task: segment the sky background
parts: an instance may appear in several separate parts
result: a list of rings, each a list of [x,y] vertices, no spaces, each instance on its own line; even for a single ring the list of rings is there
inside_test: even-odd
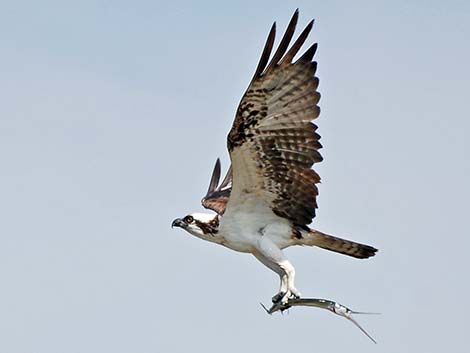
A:
[[[287,352],[468,352],[469,235],[470,165],[469,121],[470,3],[466,1],[214,1],[19,1],[0,3],[0,97],[0,353]],[[314,248],[293,248],[285,251],[297,270],[297,286],[304,296],[336,300],[356,310],[378,311],[384,314],[357,318],[378,342],[377,347],[345,319],[317,309],[292,309],[289,315],[265,315],[258,302],[268,303],[278,288],[278,277],[249,255],[236,253],[170,228],[171,220],[202,208],[199,202],[206,190],[215,159],[220,156],[225,169],[229,162],[225,141],[239,101],[253,73],[272,22],[276,20],[282,33],[296,7],[300,8],[299,33],[312,17],[317,20],[308,43],[319,42],[317,53],[321,114],[317,121],[322,139],[324,161],[315,168],[321,176],[318,214],[313,226],[327,233],[370,244],[381,250],[375,258],[361,261]]]

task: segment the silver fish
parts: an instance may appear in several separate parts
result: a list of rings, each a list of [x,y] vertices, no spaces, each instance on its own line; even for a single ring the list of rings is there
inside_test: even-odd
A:
[[[292,307],[297,306],[303,306],[316,307],[330,311],[340,316],[344,317],[353,323],[357,327],[371,340],[376,344],[377,343],[371,335],[367,333],[363,327],[352,317],[352,314],[379,314],[381,313],[367,312],[362,312],[354,311],[350,309],[343,305],[333,301],[325,299],[311,298],[293,298],[288,300],[288,302],[284,304],[280,303],[274,303],[270,309],[268,309],[260,302],[261,306],[265,309],[268,314],[273,314],[274,312],[281,311],[281,313],[286,310]]]

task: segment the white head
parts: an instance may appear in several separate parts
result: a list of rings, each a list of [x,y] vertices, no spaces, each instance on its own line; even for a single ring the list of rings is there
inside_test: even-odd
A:
[[[215,235],[218,231],[219,221],[219,217],[217,214],[195,213],[191,213],[183,218],[179,218],[175,219],[172,223],[172,228],[176,226],[181,228],[193,235],[205,239],[209,236]]]

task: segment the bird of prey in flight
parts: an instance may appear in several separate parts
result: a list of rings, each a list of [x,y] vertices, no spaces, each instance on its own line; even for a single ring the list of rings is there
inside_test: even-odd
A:
[[[235,119],[227,138],[227,145],[231,161],[231,165],[223,181],[219,184],[221,173],[220,161],[217,160],[206,196],[202,200],[202,205],[216,213],[192,213],[173,221],[172,226],[180,227],[189,233],[204,240],[219,244],[236,251],[253,254],[259,261],[280,276],[280,290],[273,298],[273,303],[287,304],[289,299],[301,297],[294,284],[295,274],[294,267],[283,252],[285,248],[298,245],[319,247],[331,251],[362,259],[374,256],[377,250],[371,246],[332,236],[308,227],[315,215],[320,177],[311,167],[323,159],[318,150],[322,147],[316,125],[311,122],[318,117],[320,112],[318,105],[321,94],[317,91],[319,80],[315,75],[318,64],[313,59],[317,46],[316,42],[295,60],[313,26],[312,20],[289,48],[298,19],[298,9],[294,14],[277,48],[271,57],[276,29],[275,22],[270,31],[254,75],[238,107]]]

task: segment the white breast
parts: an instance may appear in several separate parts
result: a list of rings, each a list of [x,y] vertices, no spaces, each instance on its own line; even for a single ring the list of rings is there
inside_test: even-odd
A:
[[[291,225],[289,221],[274,214],[268,206],[248,200],[241,205],[229,205],[233,207],[227,208],[226,212],[220,221],[219,231],[224,240],[223,245],[236,251],[245,252],[252,252],[260,237],[267,236],[281,249],[291,245]]]

